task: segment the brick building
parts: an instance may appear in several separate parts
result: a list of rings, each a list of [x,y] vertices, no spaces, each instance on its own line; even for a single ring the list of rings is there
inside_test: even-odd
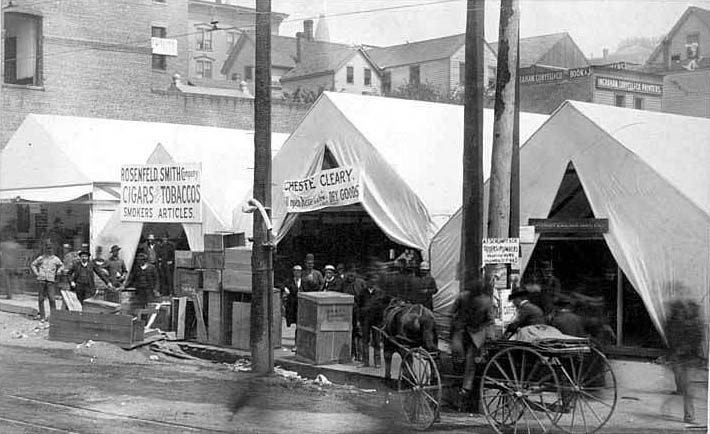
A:
[[[28,113],[164,122],[249,129],[253,128],[253,99],[226,94],[201,92],[196,88],[173,86],[173,76],[188,71],[189,46],[194,37],[188,25],[188,1],[134,0],[130,5],[123,1],[103,0],[64,0],[60,2],[40,2],[29,0],[2,0],[2,38],[2,85],[0,89],[0,148],[4,145]],[[272,117],[274,132],[290,132],[305,114],[306,108],[302,106],[275,104]]]

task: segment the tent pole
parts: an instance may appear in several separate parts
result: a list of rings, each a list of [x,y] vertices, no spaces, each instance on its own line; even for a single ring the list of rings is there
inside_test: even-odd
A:
[[[622,346],[623,340],[623,272],[617,264],[617,280],[616,291],[617,299],[616,322],[616,346],[618,347]]]

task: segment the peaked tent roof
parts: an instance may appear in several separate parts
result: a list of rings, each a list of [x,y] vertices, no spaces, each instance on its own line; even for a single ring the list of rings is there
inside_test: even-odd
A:
[[[527,67],[535,64],[559,42],[565,38],[570,38],[569,34],[565,32],[551,34],[541,35],[531,37],[521,38],[519,42],[520,63],[520,67]],[[498,42],[495,42],[490,45],[497,54],[498,49]]]
[[[689,117],[586,103],[566,101],[521,148],[521,222],[527,222],[529,218],[546,218],[549,213],[568,164],[572,163],[595,216],[609,219],[609,231],[604,238],[616,261],[642,298],[652,320],[661,334],[666,302],[677,295],[695,298],[708,313],[707,289],[710,285],[710,181],[710,147],[707,143],[710,119]],[[459,212],[436,234],[431,244],[432,271],[441,289],[435,297],[435,308],[441,316],[449,309],[459,289],[455,274],[461,221]],[[528,260],[535,245],[523,245],[523,264]]]
[[[364,207],[387,235],[403,244],[425,250],[434,231],[461,206],[463,134],[463,106],[381,97],[325,92],[285,143],[273,161],[274,185],[272,193],[274,227],[280,235],[286,215],[281,188],[283,180],[303,178],[317,170],[326,145],[340,165],[355,165],[364,173],[365,193]],[[544,115],[522,113],[521,118],[521,141],[526,140],[548,117]],[[493,123],[493,110],[484,110],[484,158],[490,162]]]
[[[20,197],[29,200],[57,202],[71,200],[90,193],[95,185],[118,185],[120,181],[120,166],[126,164],[143,164],[160,143],[177,162],[202,162],[205,193],[212,203],[219,218],[227,228],[231,222],[232,209],[252,187],[253,167],[253,131],[175,124],[47,115],[29,114],[0,154],[0,199]],[[272,146],[276,151],[286,138],[286,134],[272,134]],[[223,188],[228,174],[230,188]]]

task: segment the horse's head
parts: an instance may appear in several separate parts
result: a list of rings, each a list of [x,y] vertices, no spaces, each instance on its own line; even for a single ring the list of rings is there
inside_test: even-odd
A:
[[[435,320],[433,313],[428,309],[420,305],[415,305],[403,314],[401,319],[402,325],[402,330],[408,338],[415,342],[420,342],[427,351],[438,351],[438,338]]]

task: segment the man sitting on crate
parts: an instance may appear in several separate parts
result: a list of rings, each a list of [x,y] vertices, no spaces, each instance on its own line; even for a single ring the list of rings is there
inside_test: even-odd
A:
[[[80,303],[83,305],[85,299],[92,297],[96,291],[96,285],[94,279],[94,275],[98,276],[108,287],[109,289],[113,289],[113,286],[107,277],[105,271],[89,260],[90,256],[88,249],[82,249],[79,253],[79,260],[73,263],[68,273],[68,278],[71,289],[75,292]]]
[[[134,267],[129,280],[126,286],[131,288],[135,288],[136,292],[136,299],[143,307],[154,300],[155,298],[160,296],[159,289],[159,278],[157,270],[155,266],[147,262],[148,256],[142,249],[137,255],[136,259],[137,261]]]

